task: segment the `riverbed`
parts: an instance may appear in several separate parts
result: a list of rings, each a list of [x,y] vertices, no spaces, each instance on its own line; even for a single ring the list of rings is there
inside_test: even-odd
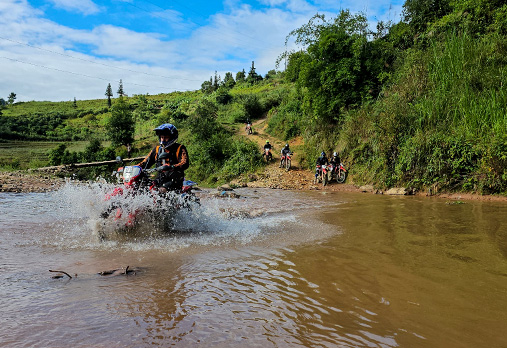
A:
[[[215,198],[203,195],[200,206],[188,211],[177,211],[172,228],[141,226],[146,233],[99,240],[96,231],[101,191],[92,187],[68,185],[53,193],[0,193],[0,300],[2,307],[0,341],[1,347],[146,347],[150,346],[209,347],[507,347],[507,205],[503,202],[459,201],[413,196],[387,196],[345,192],[272,190],[247,188],[236,190],[240,198]],[[114,274],[100,275],[105,270],[119,270]],[[63,270],[66,275],[48,270]]]

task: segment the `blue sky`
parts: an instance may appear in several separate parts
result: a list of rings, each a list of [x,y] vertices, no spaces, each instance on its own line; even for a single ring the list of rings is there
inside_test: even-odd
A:
[[[60,101],[94,99],[103,98],[108,82],[116,92],[120,78],[127,94],[154,94],[199,89],[203,81],[207,80],[216,73],[222,77],[228,72],[248,71],[254,60],[257,73],[264,75],[275,67],[276,59],[285,49],[285,39],[288,33],[306,23],[316,13],[325,14],[327,18],[335,18],[340,9],[348,9],[353,13],[365,13],[373,29],[379,20],[400,21],[403,1],[399,0],[269,0],[249,1],[227,0],[223,1],[161,0],[0,0],[0,98],[6,99],[11,92],[17,93],[17,101],[43,100]],[[289,42],[288,49],[295,48],[294,43]]]

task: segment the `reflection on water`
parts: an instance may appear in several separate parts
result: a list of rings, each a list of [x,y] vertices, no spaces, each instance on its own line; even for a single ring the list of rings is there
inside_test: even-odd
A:
[[[169,346],[250,347],[507,347],[507,336],[503,333],[507,317],[507,205],[477,202],[453,204],[437,199],[409,197],[388,197],[359,194],[278,191],[242,189],[240,200],[203,199],[202,207],[176,218],[182,233],[156,233],[145,239],[118,240],[101,243],[95,237],[91,225],[100,196],[96,189],[68,187],[55,195],[43,194],[22,195],[0,194],[0,223],[6,227],[1,233],[0,296],[6,309],[0,319],[0,343],[5,346],[56,347],[80,346],[111,347]],[[136,275],[100,277],[96,272],[127,266],[140,268]],[[47,269],[61,269],[78,276],[71,279],[52,279]]]

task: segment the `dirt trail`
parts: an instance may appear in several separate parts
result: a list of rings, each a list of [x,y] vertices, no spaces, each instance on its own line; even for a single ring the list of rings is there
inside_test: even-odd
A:
[[[247,135],[243,124],[237,130],[237,134],[244,136],[257,143],[261,153],[267,139],[273,147],[272,151],[274,159],[272,163],[264,167],[264,170],[248,177],[233,181],[231,184],[236,184],[241,186],[256,187],[265,187],[277,189],[316,190],[323,189],[333,191],[360,191],[355,186],[347,184],[339,184],[335,183],[329,184],[325,187],[321,184],[313,184],[314,172],[307,169],[302,169],[300,165],[297,150],[294,153],[292,160],[292,165],[289,171],[279,167],[280,161],[280,151],[287,142],[274,137],[266,133],[267,123],[267,118],[262,118],[252,123],[253,134]],[[288,142],[293,151],[303,143],[301,138],[299,137]]]

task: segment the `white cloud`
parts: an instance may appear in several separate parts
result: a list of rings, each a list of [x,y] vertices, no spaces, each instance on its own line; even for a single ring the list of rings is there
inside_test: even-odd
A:
[[[81,13],[85,15],[95,14],[101,11],[99,8],[93,1],[89,0],[50,0],[56,8],[60,8],[72,12],[76,12]]]
[[[152,12],[153,24],[151,31],[157,30],[157,21],[170,25],[175,31],[178,24],[187,30],[184,39],[170,39],[171,32],[142,32],[108,24],[105,16],[103,24],[90,29],[77,29],[65,26],[45,18],[43,11],[32,8],[26,0],[0,0],[0,65],[3,71],[0,86],[0,97],[6,98],[10,92],[17,93],[17,101],[38,100],[62,100],[103,98],[107,82],[115,88],[121,78],[128,94],[155,94],[177,90],[195,90],[216,71],[223,77],[228,70],[234,74],[244,68],[247,73],[253,60],[258,72],[263,75],[274,68],[277,57],[285,50],[284,43],[288,33],[306,23],[316,13],[321,11],[302,0],[265,0],[265,4],[274,6],[257,9],[234,0],[229,2],[226,12],[207,17],[208,25],[196,28],[193,23],[186,23],[183,15],[176,11]],[[66,2],[69,7],[87,3],[93,10],[94,2]],[[386,16],[384,8],[374,8],[381,15]],[[337,13],[327,12],[325,16],[333,17]]]

